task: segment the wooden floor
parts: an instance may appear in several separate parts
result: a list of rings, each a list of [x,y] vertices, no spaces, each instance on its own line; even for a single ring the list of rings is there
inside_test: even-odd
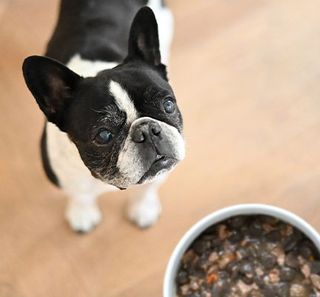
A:
[[[202,216],[227,205],[248,202],[260,202],[274,204],[296,212],[320,230],[320,12],[319,1],[270,0],[266,1],[250,0],[233,1],[217,0],[169,0],[176,19],[176,29],[169,74],[184,115],[187,144],[187,158],[176,170],[161,191],[164,212],[158,224],[150,230],[140,231],[126,221],[123,213],[127,192],[118,192],[104,197],[99,201],[104,214],[104,221],[91,235],[80,236],[71,232],[63,218],[65,200],[62,193],[49,184],[44,176],[39,159],[38,144],[43,118],[22,80],[21,65],[24,57],[33,54],[42,54],[56,19],[57,1],[21,0],[0,0],[0,206],[0,297],[160,297],[165,266],[174,247],[184,232]]]

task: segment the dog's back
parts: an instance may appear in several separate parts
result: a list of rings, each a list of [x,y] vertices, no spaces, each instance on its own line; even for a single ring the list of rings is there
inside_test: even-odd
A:
[[[150,1],[141,0],[61,0],[60,11],[58,21],[52,37],[48,45],[46,55],[56,59],[64,63],[68,63],[72,57],[76,54],[80,55],[85,60],[121,62],[127,54],[127,44],[130,26],[137,11],[144,5],[149,5],[155,12],[159,24],[160,38],[161,40],[161,32],[165,31],[166,39],[171,39],[171,32],[172,22],[170,13],[165,7],[163,1],[159,0],[152,0]],[[164,23],[167,28],[162,29],[161,19],[165,18]],[[169,42],[163,40],[164,45]]]

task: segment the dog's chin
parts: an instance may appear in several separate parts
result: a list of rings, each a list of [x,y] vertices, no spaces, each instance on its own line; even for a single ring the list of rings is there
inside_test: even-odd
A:
[[[177,164],[180,161],[172,157],[164,156],[158,156],[151,164],[148,169],[144,172],[142,176],[134,180],[130,180],[130,178],[124,177],[120,175],[112,178],[106,178],[102,177],[99,173],[92,173],[93,176],[99,179],[103,182],[116,187],[122,190],[126,189],[132,186],[144,184],[152,182],[156,180],[165,174],[169,173]]]
[[[146,183],[151,182],[156,179],[161,175],[170,171],[174,168],[178,161],[178,160],[171,157],[164,156],[160,156],[162,157],[159,157],[152,163],[150,167],[143,175],[140,179],[137,184],[142,184]]]

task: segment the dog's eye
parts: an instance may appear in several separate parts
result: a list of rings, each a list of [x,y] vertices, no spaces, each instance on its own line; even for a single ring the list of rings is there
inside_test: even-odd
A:
[[[169,100],[169,98],[165,100],[163,104],[164,109],[166,113],[170,113],[169,114],[174,112],[176,107],[175,108],[175,104],[170,97],[170,99]]]
[[[96,135],[95,140],[98,144],[103,145],[110,143],[113,137],[112,133],[109,131],[105,129],[103,130],[102,130]]]

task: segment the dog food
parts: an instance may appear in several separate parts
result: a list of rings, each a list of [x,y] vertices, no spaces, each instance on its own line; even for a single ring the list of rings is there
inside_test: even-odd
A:
[[[260,216],[237,216],[209,228],[198,237],[184,254],[176,277],[177,297],[320,297],[320,259],[318,251],[312,242],[302,233],[291,225],[272,217],[258,215]]]

